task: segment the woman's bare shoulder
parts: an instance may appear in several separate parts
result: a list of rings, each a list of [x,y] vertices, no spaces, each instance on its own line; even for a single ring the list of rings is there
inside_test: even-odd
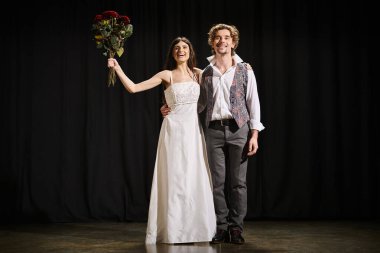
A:
[[[167,87],[168,84],[170,84],[170,80],[171,72],[170,70],[163,70],[159,72],[155,75],[158,77],[162,80],[164,86]]]
[[[195,67],[194,70],[195,73],[199,75],[202,74],[202,70],[198,68]]]
[[[170,76],[170,72],[172,71],[169,70],[163,70],[159,72],[158,71],[157,75],[162,76]]]

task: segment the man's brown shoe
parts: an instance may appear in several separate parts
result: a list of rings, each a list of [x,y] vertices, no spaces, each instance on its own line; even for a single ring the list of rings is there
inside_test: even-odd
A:
[[[234,244],[244,244],[245,241],[241,234],[242,234],[241,230],[237,228],[231,228],[230,230],[229,228],[230,238],[230,242]]]
[[[212,239],[211,243],[214,244],[219,244],[225,242],[229,242],[230,240],[230,236],[228,231],[227,230],[217,229],[217,231],[215,235]]]

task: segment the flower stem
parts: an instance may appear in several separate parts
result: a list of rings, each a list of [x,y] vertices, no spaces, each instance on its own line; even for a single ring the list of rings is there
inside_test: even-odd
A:
[[[108,87],[110,87],[112,83],[112,85],[113,87],[116,81],[116,74],[114,69],[112,68],[109,69],[108,80]],[[110,51],[109,54],[109,58],[114,58],[115,53],[112,51]]]

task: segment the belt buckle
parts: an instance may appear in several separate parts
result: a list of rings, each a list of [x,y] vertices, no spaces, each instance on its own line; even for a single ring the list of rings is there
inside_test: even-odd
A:
[[[220,124],[223,128],[225,125],[223,124],[223,120],[220,120]]]

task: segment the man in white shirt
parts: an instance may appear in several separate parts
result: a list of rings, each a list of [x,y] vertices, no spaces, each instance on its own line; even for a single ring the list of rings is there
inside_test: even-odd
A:
[[[248,156],[254,155],[258,149],[258,133],[265,128],[260,121],[260,106],[255,76],[250,65],[244,62],[235,52],[239,42],[239,32],[235,26],[223,24],[218,24],[210,28],[208,42],[214,54],[208,58],[210,63],[203,71],[202,75],[200,96],[198,104],[198,108],[205,135],[208,157],[212,179],[215,210],[217,221],[217,231],[211,243],[218,243],[229,242],[237,244],[243,244],[245,240],[242,236],[243,224],[247,209],[247,196],[246,177]],[[164,116],[171,110],[162,106],[161,111]],[[228,172],[229,181],[226,185],[226,176]],[[224,193],[225,187],[228,193],[227,197]]]
[[[246,177],[248,156],[254,155],[258,148],[258,133],[265,128],[260,121],[260,106],[255,76],[251,67],[240,58],[235,52],[239,42],[239,33],[235,26],[223,24],[217,24],[210,29],[208,41],[214,55],[208,58],[210,64],[204,70],[202,75],[201,94],[199,101],[199,111],[203,111],[201,117],[205,132],[209,163],[212,177],[215,210],[217,218],[217,231],[211,243],[231,242],[237,244],[244,244],[243,231],[243,222],[247,209],[247,198]],[[226,176],[227,172],[230,183],[226,184]],[[228,196],[223,193],[226,185]]]

